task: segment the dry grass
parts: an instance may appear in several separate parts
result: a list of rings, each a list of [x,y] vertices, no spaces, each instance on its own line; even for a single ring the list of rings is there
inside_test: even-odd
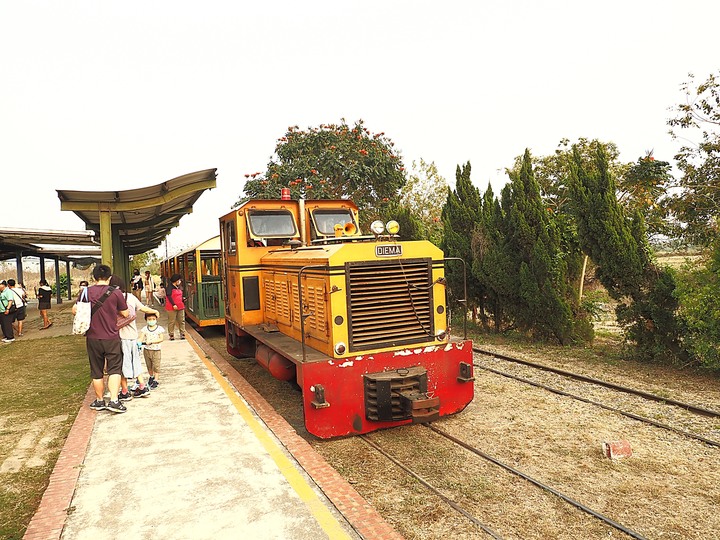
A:
[[[34,330],[35,321],[29,320],[26,326],[26,337],[0,347],[0,413],[0,539],[20,539],[38,505],[60,451],[80,407],[89,383],[89,374],[84,338],[77,336],[54,336],[48,331],[46,335]],[[60,319],[65,317],[70,303],[53,309]],[[41,339],[29,339],[34,336]]]
[[[463,413],[436,422],[436,426],[531,475],[648,538],[706,539],[720,536],[720,449],[566,398],[479,370],[476,374],[476,398]],[[625,535],[561,500],[438,437],[422,426],[411,426],[370,434],[370,438],[506,539],[598,539]],[[483,538],[486,534],[357,437],[322,442],[305,434],[315,448],[408,540]],[[592,347],[561,347],[533,344],[517,338],[509,344],[499,337],[481,346],[623,384],[694,401],[717,404],[720,399],[720,381],[711,375],[625,361],[618,336],[609,333]],[[234,361],[239,368],[275,407],[303,434],[300,396],[286,384],[275,381],[251,361]],[[602,441],[628,439],[635,455],[614,463],[601,454]],[[222,336],[210,340],[225,355]]]

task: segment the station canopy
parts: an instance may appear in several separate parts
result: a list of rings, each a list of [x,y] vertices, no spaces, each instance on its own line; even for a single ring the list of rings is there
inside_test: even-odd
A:
[[[42,230],[38,229],[16,228],[0,228],[0,260],[6,260],[16,258],[20,256],[56,258],[60,260],[82,264],[86,264],[99,260],[100,248],[93,231]]]
[[[216,187],[216,168],[187,174],[156,185],[135,189],[120,191],[83,191],[57,190],[62,210],[73,211],[85,224],[87,229],[95,231],[102,243],[111,245],[102,247],[103,261],[107,259],[107,254],[120,248],[125,255],[134,255],[144,253],[159,246],[172,229],[178,225],[181,217],[192,212],[193,205],[205,190]],[[112,247],[113,242],[119,242],[121,246]]]

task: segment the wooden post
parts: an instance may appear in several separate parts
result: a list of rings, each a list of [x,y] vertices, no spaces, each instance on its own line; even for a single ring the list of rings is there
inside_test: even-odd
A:
[[[588,259],[588,255],[585,255],[584,258],[583,265],[581,273],[579,285],[578,300],[578,306],[581,302],[583,293],[584,281]]]

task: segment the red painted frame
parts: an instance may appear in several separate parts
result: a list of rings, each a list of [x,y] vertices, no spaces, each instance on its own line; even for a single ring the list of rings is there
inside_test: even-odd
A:
[[[325,362],[316,362],[297,365],[298,383],[302,389],[306,430],[318,437],[327,438],[364,433],[411,423],[411,420],[388,422],[367,421],[365,413],[363,375],[417,366],[423,366],[428,372],[428,395],[440,397],[440,416],[454,414],[464,409],[474,398],[474,385],[472,381],[460,381],[460,362],[469,364],[472,378],[472,344],[469,340],[437,346],[422,347],[364,355]],[[316,408],[312,403],[316,396],[311,388],[318,384],[323,386],[328,407]]]

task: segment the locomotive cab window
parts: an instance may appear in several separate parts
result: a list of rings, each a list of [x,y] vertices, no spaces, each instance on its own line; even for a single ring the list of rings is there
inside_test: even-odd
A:
[[[224,238],[225,244],[225,248],[228,254],[235,254],[236,250],[236,234],[234,225],[235,225],[233,221],[228,221],[225,225],[225,233]]]
[[[261,241],[266,245],[279,245],[285,240],[298,236],[297,228],[293,216],[289,211],[283,210],[248,210],[247,219],[249,238],[257,241]]]
[[[357,228],[356,224],[351,211],[346,209],[317,209],[311,212],[312,220],[314,226],[312,231],[314,239],[326,236],[335,236],[335,226],[338,225],[343,227],[350,222]]]

